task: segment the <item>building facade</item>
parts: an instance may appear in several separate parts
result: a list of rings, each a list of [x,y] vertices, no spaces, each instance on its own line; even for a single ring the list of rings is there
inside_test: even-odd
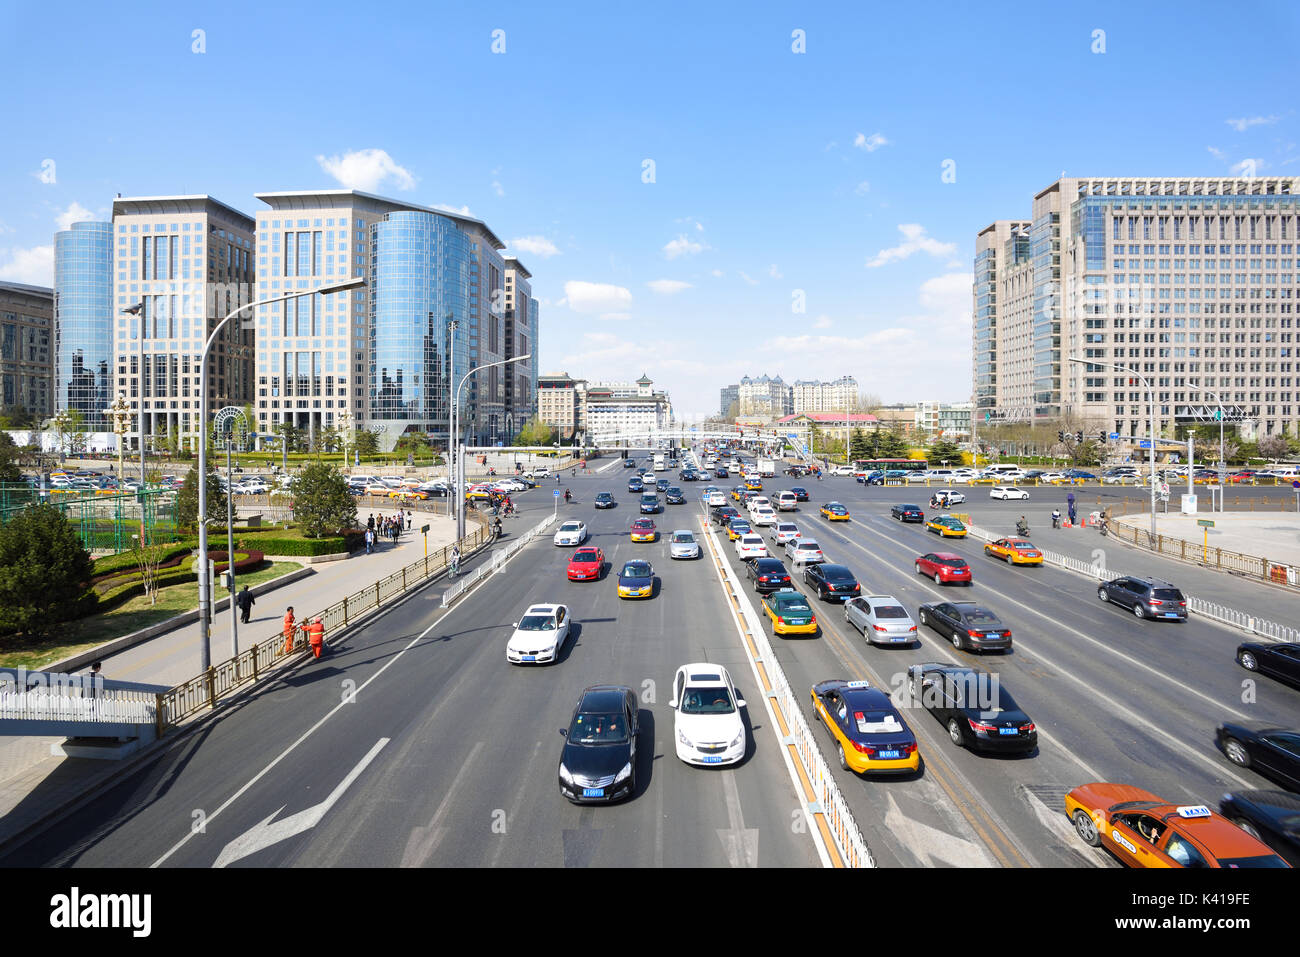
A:
[[[505,385],[505,432],[508,439],[512,438],[537,411],[536,390],[539,379],[539,360],[537,344],[539,306],[531,291],[531,274],[516,257],[506,256],[505,261],[505,308],[504,321],[505,359],[528,356],[527,360],[504,367]]]
[[[1033,271],[1029,266],[1029,221],[999,220],[977,234],[973,298],[973,400],[979,417],[1003,409],[1008,418],[1013,407],[1028,410],[1031,356],[1029,326],[1032,310]],[[1005,364],[1005,373],[999,377],[999,363]]]
[[[39,421],[51,416],[54,411],[54,292],[52,288],[0,281],[0,408],[25,410]],[[92,423],[87,423],[87,429],[93,431]]]
[[[113,259],[116,293],[113,345],[117,386],[137,412],[132,421],[143,425],[126,438],[137,449],[142,441],[154,449],[172,443],[194,447],[200,434],[200,359],[206,339],[224,316],[251,301],[254,289],[254,219],[207,195],[118,198],[113,202],[113,226],[116,243]],[[254,339],[251,322],[232,319],[214,345],[209,358],[208,399],[210,414],[227,405],[242,408],[254,400]]]
[[[1300,245],[1300,179],[1255,177],[1251,178],[1068,178],[1057,181],[1034,196],[1026,269],[1032,278],[1027,322],[1018,317],[1012,331],[1003,321],[1004,299],[999,289],[996,345],[997,393],[1016,403],[1027,394],[1029,419],[1044,422],[1063,417],[1133,437],[1147,433],[1149,418],[1146,379],[1154,392],[1158,430],[1179,422],[1205,421],[1220,402],[1246,434],[1295,433],[1300,420],[1296,331]],[[977,257],[976,302],[981,294],[980,263]],[[1069,357],[1098,360],[1096,364],[1069,363]],[[997,282],[1009,274],[999,265]]]
[[[720,391],[720,404],[719,415],[725,419],[734,404],[737,408],[737,414],[739,406],[739,383],[723,387]]]
[[[586,391],[587,383],[583,380],[573,378],[566,373],[541,375],[537,381],[537,414],[543,422],[557,430],[562,441],[572,439],[576,433],[585,431]]]
[[[111,427],[103,412],[117,399],[115,390],[113,240],[114,230],[112,222],[79,222],[54,235],[54,387],[53,405],[56,410],[69,409],[80,413],[89,431],[106,431]]]
[[[757,378],[743,377],[738,384],[737,397],[740,415],[775,419],[793,413],[793,402],[790,389],[779,376],[769,378],[766,374]]]
[[[797,380],[791,388],[792,413],[797,414],[807,412],[839,412],[857,409],[859,396],[858,383],[854,377],[845,375],[827,383],[817,380]]]
[[[671,403],[666,392],[652,390],[653,381],[643,374],[636,382],[635,391],[630,394],[623,389],[600,383],[589,383],[585,392],[585,405],[583,417],[587,436],[601,436],[627,434],[646,434],[671,428],[673,424]]]
[[[960,442],[970,440],[973,403],[944,403],[929,401],[917,402],[915,414],[915,426],[917,431],[925,436],[928,441],[939,439]]]

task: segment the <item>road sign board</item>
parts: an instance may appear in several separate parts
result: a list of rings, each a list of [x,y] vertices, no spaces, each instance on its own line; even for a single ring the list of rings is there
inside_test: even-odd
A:
[[[1208,528],[1215,527],[1215,520],[1199,519],[1197,521],[1198,526]]]
[[[1112,440],[1116,440],[1120,437],[1118,432],[1111,432],[1108,437]]]
[[[1170,495],[1170,486],[1166,483],[1162,482],[1160,486],[1160,494],[1166,496]]]
[[[555,498],[559,498],[562,494],[560,490],[557,489],[553,491],[553,495]]]
[[[1151,449],[1151,444],[1150,440],[1139,440],[1138,447],[1142,449]]]
[[[1294,488],[1300,489],[1300,481],[1294,481],[1291,483],[1293,487]]]

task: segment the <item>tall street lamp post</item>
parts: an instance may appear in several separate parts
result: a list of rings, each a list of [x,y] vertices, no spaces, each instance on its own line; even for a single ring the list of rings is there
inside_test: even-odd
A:
[[[456,459],[457,467],[454,493],[456,497],[456,529],[458,542],[465,537],[465,527],[464,504],[465,500],[464,483],[464,447],[459,442],[459,437],[454,434],[452,438],[456,445]],[[453,418],[459,406],[460,390],[470,378],[479,372],[493,367],[502,366],[530,359],[532,353],[484,365],[470,370],[461,379],[456,389],[452,408]]]
[[[1219,480],[1219,510],[1223,512],[1224,474],[1225,465],[1224,456],[1224,422],[1226,414],[1219,395],[1213,391],[1194,385],[1187,385],[1192,390],[1203,392],[1212,397],[1218,406],[1218,416],[1220,431],[1218,476]]]
[[[200,405],[199,414],[198,473],[199,558],[198,566],[201,634],[201,671],[206,672],[211,664],[210,633],[212,614],[208,558],[207,513],[207,458],[208,408],[207,370],[210,350],[227,323],[241,312],[268,304],[311,295],[336,293],[363,287],[366,282],[362,277],[347,280],[313,289],[295,291],[248,303],[233,310],[216,324],[205,343],[201,354],[199,376]]]
[[[144,405],[145,381],[143,365],[140,370],[139,406],[138,415],[139,429],[138,427],[140,460],[140,482],[142,489],[146,483],[146,468],[144,418],[145,420]],[[123,310],[121,314],[139,317],[142,313],[144,306],[143,300]]]

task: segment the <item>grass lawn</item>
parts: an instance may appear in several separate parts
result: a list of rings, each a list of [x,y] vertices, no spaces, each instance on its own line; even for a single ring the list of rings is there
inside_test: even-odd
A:
[[[150,605],[147,596],[137,596],[110,612],[94,615],[62,625],[63,634],[51,643],[25,644],[22,639],[3,640],[0,653],[0,666],[37,670],[49,664],[198,607],[198,583],[191,582],[164,587],[158,593],[157,605]],[[238,586],[259,584],[301,568],[297,562],[275,562],[264,569],[237,577]]]

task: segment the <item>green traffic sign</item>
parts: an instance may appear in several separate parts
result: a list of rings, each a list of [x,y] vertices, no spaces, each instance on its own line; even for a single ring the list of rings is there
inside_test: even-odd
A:
[[[1205,528],[1215,527],[1215,520],[1198,519],[1197,524],[1201,527],[1207,527]]]

